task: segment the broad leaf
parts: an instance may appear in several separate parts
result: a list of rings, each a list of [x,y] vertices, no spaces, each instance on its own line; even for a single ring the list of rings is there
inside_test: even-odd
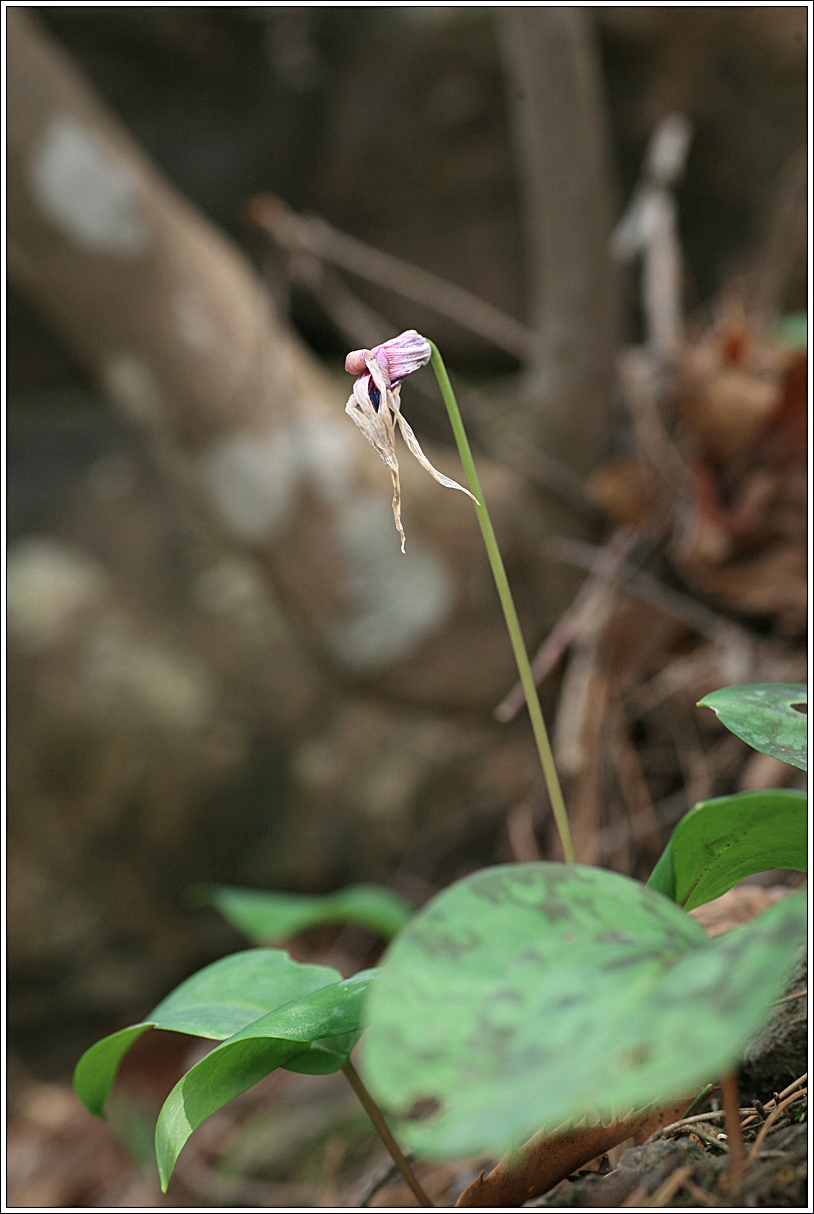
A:
[[[224,958],[206,967],[185,981],[156,1007],[145,1020],[102,1039],[84,1053],[75,1069],[74,1084],[77,1093],[91,1113],[101,1116],[121,1061],[131,1044],[149,1028],[165,1029],[216,1040],[226,1039],[275,1008],[337,981],[341,976],[333,968],[295,963],[284,951],[272,949],[251,949]]]
[[[304,929],[328,923],[345,923],[365,928],[389,940],[401,929],[411,916],[413,910],[406,901],[391,891],[375,885],[354,885],[330,895],[310,896],[287,893],[275,893],[225,886],[198,886],[193,892],[196,901],[216,908],[232,926],[256,943],[262,944],[283,941]]]
[[[679,821],[668,844],[646,884],[690,910],[723,894],[746,876],[777,868],[807,871],[807,797],[802,791],[782,790],[744,792],[699,803]]]
[[[805,711],[799,711],[794,705],[807,706],[807,689],[805,684],[758,684],[727,687],[711,693],[699,701],[699,706],[711,708],[727,728],[755,749],[807,771],[807,716]]]
[[[185,1074],[170,1094],[161,1110],[156,1129],[156,1150],[162,1187],[165,1191],[180,1151],[192,1132],[203,1120],[279,1066],[311,1074],[333,1072],[344,1065],[362,1030],[362,1007],[375,971],[369,970],[343,981],[326,986],[255,1021],[215,1048]]]
[[[388,951],[369,999],[363,1069],[372,1093],[385,1111],[399,1118],[398,1133],[409,1146],[432,1158],[505,1151],[541,1128],[551,1129],[580,1120],[619,1116],[653,1101],[678,1097],[725,1073],[764,1019],[805,935],[806,898],[793,894],[744,927],[714,941],[674,902],[628,878],[600,869],[544,863],[495,867],[458,882],[418,913]]]

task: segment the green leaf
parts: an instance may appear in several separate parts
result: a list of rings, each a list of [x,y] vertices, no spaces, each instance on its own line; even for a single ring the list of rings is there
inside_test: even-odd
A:
[[[796,709],[794,705],[807,705],[807,688],[805,684],[757,684],[727,687],[711,693],[699,701],[699,706],[712,708],[727,728],[754,748],[806,771],[807,767],[807,714]]]
[[[99,1117],[104,1117],[104,1107],[110,1094],[120,1063],[129,1048],[153,1024],[145,1022],[109,1035],[93,1045],[81,1057],[75,1069],[73,1080],[76,1093],[90,1112]]]
[[[731,1068],[748,1039],[762,1023],[806,933],[806,897],[793,894],[744,927],[714,941],[674,902],[628,878],[596,868],[547,864],[502,866],[482,871],[452,886],[416,915],[387,952],[367,1006],[368,1033],[361,1063],[374,1100],[399,1120],[397,1132],[409,1146],[429,1157],[450,1158],[508,1150],[539,1129],[625,1114],[652,1101],[678,1097]]]
[[[216,908],[232,926],[256,943],[267,943],[285,940],[304,929],[328,923],[345,923],[365,928],[389,940],[402,928],[412,915],[412,909],[404,899],[386,888],[373,885],[354,885],[330,895],[310,896],[287,893],[273,893],[225,886],[198,886],[193,892],[196,901]]]
[[[646,884],[690,910],[723,894],[746,876],[777,868],[807,871],[807,799],[804,793],[792,790],[744,792],[699,803],[682,818]]]
[[[284,951],[272,949],[251,949],[224,958],[206,967],[182,983],[141,1022],[104,1038],[88,1049],[79,1060],[74,1075],[75,1090],[90,1112],[101,1117],[121,1061],[131,1044],[149,1028],[159,1028],[217,1040],[225,1039],[272,1010],[317,989],[336,982],[341,976],[333,968],[295,963]]]
[[[779,318],[772,326],[772,336],[779,342],[792,350],[804,352],[807,350],[807,314],[804,312],[788,314]]]
[[[156,1150],[162,1187],[165,1191],[179,1154],[193,1130],[206,1118],[279,1066],[316,1075],[340,1069],[345,1063],[362,1030],[362,1009],[375,971],[367,970],[347,980],[332,984],[279,1008],[249,1025],[214,1049],[186,1073],[169,1095],[160,1113],[156,1129]]]

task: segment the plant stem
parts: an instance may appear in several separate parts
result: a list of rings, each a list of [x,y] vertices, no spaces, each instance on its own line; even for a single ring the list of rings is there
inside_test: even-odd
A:
[[[475,508],[504,616],[526,701],[546,785],[566,863],[576,863],[576,856],[561,788],[536,688],[511,591],[462,420],[443,360],[435,344],[430,342],[433,366],[447,410],[455,439],[470,489],[476,499]]]
[[[730,1072],[721,1079],[721,1091],[725,1117],[724,1126],[727,1137],[728,1151],[728,1180],[731,1193],[737,1188],[744,1169],[746,1158],[743,1134],[740,1118],[739,1096],[736,1072]]]
[[[691,1115],[695,1109],[699,1107],[706,1098],[713,1090],[713,1085],[708,1082],[701,1090],[686,1109],[681,1121],[687,1120]]]
[[[368,1091],[349,1058],[342,1070],[388,1151],[406,1183],[423,1208],[434,1208],[433,1202],[429,1198],[400,1149],[381,1112]]]

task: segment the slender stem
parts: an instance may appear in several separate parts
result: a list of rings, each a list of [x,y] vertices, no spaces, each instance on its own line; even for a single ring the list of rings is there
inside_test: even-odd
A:
[[[576,856],[561,788],[535,684],[510,588],[459,410],[442,358],[435,344],[430,342],[433,366],[444,400],[469,486],[477,501],[475,507],[508,631],[527,705],[549,797],[566,862],[576,863]]]
[[[686,1109],[683,1116],[682,1121],[686,1121],[691,1115],[701,1104],[713,1090],[713,1085],[709,1082],[701,1090]]]
[[[392,1134],[381,1112],[368,1091],[350,1059],[348,1059],[342,1070],[369,1117],[381,1139],[406,1183],[423,1208],[434,1208],[433,1204],[418,1180]]]
[[[731,1072],[721,1079],[721,1089],[724,1111],[724,1123],[728,1146],[728,1174],[730,1190],[735,1190],[743,1173],[746,1157],[743,1134],[740,1117],[739,1096],[736,1072]]]

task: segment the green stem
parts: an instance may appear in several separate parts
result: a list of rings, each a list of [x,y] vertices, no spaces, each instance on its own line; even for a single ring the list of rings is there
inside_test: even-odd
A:
[[[348,1059],[342,1070],[388,1151],[406,1183],[423,1208],[434,1208],[433,1202],[429,1198],[400,1149],[387,1124],[380,1110],[368,1091],[352,1062]]]
[[[682,1119],[686,1119],[703,1103],[706,1098],[713,1090],[713,1085],[708,1082],[701,1090],[685,1110]]]
[[[497,541],[481,488],[468,440],[450,381],[440,354],[434,343],[430,342],[433,366],[445,403],[456,442],[470,489],[476,499],[476,511],[508,631],[527,705],[549,797],[566,862],[576,863],[576,856],[561,788],[537,692],[514,603]]]

